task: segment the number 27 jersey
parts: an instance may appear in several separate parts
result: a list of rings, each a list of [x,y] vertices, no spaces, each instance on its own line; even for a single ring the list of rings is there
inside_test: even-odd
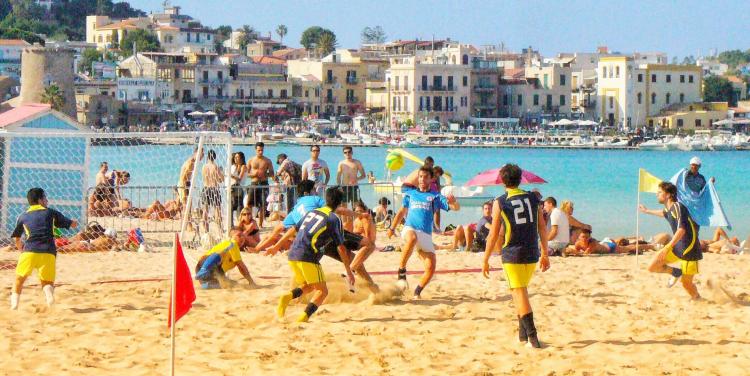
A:
[[[324,253],[324,246],[331,242],[335,246],[343,244],[343,230],[341,221],[335,213],[334,214],[329,206],[309,211],[299,222],[296,226],[297,230],[297,234],[288,254],[289,261],[301,261],[318,264]]]
[[[502,263],[512,263],[525,264],[538,262],[540,256],[537,223],[539,219],[537,215],[540,202],[535,194],[518,189],[509,189],[506,193],[496,199],[501,209],[501,215],[505,229],[504,236],[504,243],[502,249]]]

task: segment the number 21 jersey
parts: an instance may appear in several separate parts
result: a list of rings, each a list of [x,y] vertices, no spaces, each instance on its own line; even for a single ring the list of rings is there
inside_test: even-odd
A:
[[[503,263],[525,264],[538,262],[540,254],[538,242],[537,217],[539,202],[538,198],[532,193],[517,189],[508,189],[506,193],[496,199],[499,204],[505,230],[504,234],[504,243],[502,249],[502,259]]]

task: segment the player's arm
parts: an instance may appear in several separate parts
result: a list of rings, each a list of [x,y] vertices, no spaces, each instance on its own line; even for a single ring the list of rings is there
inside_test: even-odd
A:
[[[23,224],[20,220],[18,220],[15,228],[11,235],[11,236],[15,241],[16,249],[19,251],[23,251],[23,243],[21,239],[22,234],[24,233],[24,229]]]
[[[651,210],[646,207],[642,204],[640,204],[639,207],[639,211],[641,211],[643,213],[661,217],[665,216],[664,215],[662,210]]]
[[[339,162],[337,169],[336,179],[337,185],[341,185],[341,179],[343,171],[342,162]]]
[[[482,271],[485,278],[489,278],[489,259],[492,253],[495,244],[498,240],[501,224],[501,212],[499,203],[496,199],[493,203],[492,212],[492,220],[490,226],[490,230],[486,242]]]
[[[402,207],[397,213],[391,224],[390,228],[387,230],[387,234],[388,238],[392,237],[397,227],[401,222],[406,214],[408,210],[406,207]]]
[[[272,246],[266,249],[265,255],[273,255],[279,252],[282,245],[286,242],[294,238],[297,232],[295,227],[290,227],[278,241]]]
[[[454,195],[451,194],[446,197],[450,210],[456,211],[460,209],[460,205]]]
[[[539,236],[541,244],[541,250],[540,267],[543,272],[549,269],[550,265],[548,255],[548,238],[546,230],[546,222],[543,215],[543,208],[539,206],[537,214],[537,229]]]
[[[242,260],[239,260],[236,265],[238,270],[242,276],[246,279],[251,286],[255,286],[255,284],[250,274],[248,269]]]
[[[679,227],[675,233],[670,241],[670,242],[665,245],[665,248],[673,249],[676,244],[685,236],[686,232],[685,228],[681,227]]]
[[[325,177],[324,184],[328,185],[330,178],[330,171],[327,165],[323,168],[325,175]]]
[[[53,209],[49,210],[53,216],[54,222],[56,227],[68,229],[69,228],[77,228],[78,224],[76,220],[68,218],[58,211]]]

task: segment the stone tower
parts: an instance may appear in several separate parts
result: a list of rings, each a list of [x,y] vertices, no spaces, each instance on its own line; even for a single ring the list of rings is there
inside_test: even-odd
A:
[[[65,102],[61,111],[74,119],[77,119],[74,85],[74,73],[73,69],[74,55],[74,50],[67,48],[48,48],[35,45],[24,49],[22,53],[21,86],[19,105],[30,103],[41,103],[42,97],[46,87],[55,83],[61,90]]]

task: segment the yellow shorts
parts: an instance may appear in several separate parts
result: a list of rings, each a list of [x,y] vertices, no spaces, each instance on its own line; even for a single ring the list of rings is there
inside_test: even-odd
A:
[[[503,263],[503,269],[505,272],[508,284],[511,289],[527,287],[536,269],[536,263],[523,264],[507,263]]]
[[[38,270],[38,275],[40,280],[46,282],[54,282],[56,274],[55,267],[56,259],[55,255],[46,253],[22,252],[20,256],[16,269],[16,275],[22,277],[28,277],[34,269]]]
[[[323,282],[325,282],[325,277],[321,265],[302,261],[288,261],[293,273],[294,282],[298,285],[313,284]]]
[[[683,275],[695,275],[699,273],[699,260],[692,261],[684,260],[675,255],[671,249],[665,256],[665,260],[667,264],[674,264],[679,262],[681,271],[682,271]]]

